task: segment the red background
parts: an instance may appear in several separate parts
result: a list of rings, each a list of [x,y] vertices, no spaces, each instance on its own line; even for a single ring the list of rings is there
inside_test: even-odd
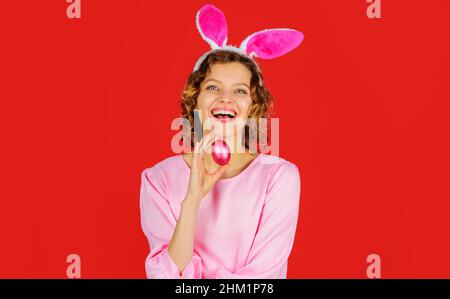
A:
[[[381,273],[383,278],[450,277],[449,204],[448,174],[449,162],[449,63],[449,1],[382,1],[382,19],[367,19],[365,0],[339,1],[227,1],[212,2],[225,12],[229,27],[229,43],[237,45],[249,34],[265,28],[289,27],[304,31],[305,42],[293,52],[272,61],[260,61],[268,86],[275,97],[275,116],[280,118],[280,156],[299,165],[302,182],[300,214],[296,240],[289,261],[288,278],[366,278],[367,255],[375,253],[381,256]],[[66,278],[66,258],[71,252],[80,255],[82,278],[145,278],[144,261],[149,248],[140,226],[139,209],[140,171],[171,155],[170,141],[175,132],[170,130],[171,120],[178,116],[181,90],[197,58],[209,49],[195,28],[195,13],[206,1],[128,1],[82,0],[82,19],[67,19],[65,0],[2,1],[0,13],[0,100],[1,165],[0,212],[0,278]]]

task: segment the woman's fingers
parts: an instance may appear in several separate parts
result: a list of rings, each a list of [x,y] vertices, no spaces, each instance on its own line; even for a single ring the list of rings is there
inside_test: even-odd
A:
[[[216,140],[217,140],[218,137],[214,135],[215,136],[213,136],[205,142],[204,146],[203,144],[203,149],[205,153],[209,153],[208,154],[212,152],[212,143]]]
[[[200,142],[195,142],[194,150],[193,154],[192,163],[191,168],[192,166],[192,170],[197,170],[197,166],[199,155],[200,146]]]
[[[205,174],[211,174],[204,167],[203,163],[203,159],[206,153],[211,153],[212,143],[218,138],[214,133],[214,131],[212,131],[207,134],[203,136],[203,137],[200,141],[196,142],[195,143],[193,156],[192,163],[192,170],[197,172],[198,171],[202,171],[202,169],[204,170]]]
[[[211,174],[212,177],[214,182],[215,182],[220,179],[220,178],[228,167],[230,166],[230,163],[224,165],[219,167],[215,172]]]
[[[211,132],[207,134],[202,137],[201,140],[197,143],[199,143],[199,147],[194,149],[196,153],[201,154],[203,151],[203,145],[206,143],[204,142],[208,140],[212,137],[213,133],[214,132]]]
[[[206,134],[203,140],[203,143],[204,145],[209,143],[217,136],[214,133],[214,131],[209,132],[207,135]]]
[[[199,141],[195,142],[195,143],[192,162],[192,166],[196,168],[193,169],[198,169],[199,162],[200,163],[201,163],[204,156],[207,151],[209,150],[212,140],[214,140],[215,136],[213,131],[211,131],[211,132],[207,134]]]
[[[207,152],[208,154],[211,147],[212,142],[216,139],[216,137],[213,131],[212,131],[206,135],[202,141],[201,148],[202,148],[201,153],[201,154],[202,159]]]

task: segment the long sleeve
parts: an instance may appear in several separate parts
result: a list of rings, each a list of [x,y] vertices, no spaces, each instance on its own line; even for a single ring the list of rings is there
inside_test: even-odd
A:
[[[145,269],[148,278],[201,278],[202,274],[202,265],[201,258],[194,252],[192,259],[184,269],[181,274],[178,268],[171,258],[167,250],[173,234],[177,221],[167,199],[167,189],[164,183],[157,176],[154,169],[148,168],[141,173],[140,201],[141,219],[141,225],[145,235],[149,241],[150,251],[145,262]]]
[[[230,278],[234,279],[245,278],[284,278],[284,273],[287,269],[287,261],[293,246],[298,218],[300,198],[300,175],[296,164],[289,163],[281,166],[274,172],[267,190],[265,201],[256,233],[247,260],[246,265],[233,273],[221,267],[217,273],[215,278]]]

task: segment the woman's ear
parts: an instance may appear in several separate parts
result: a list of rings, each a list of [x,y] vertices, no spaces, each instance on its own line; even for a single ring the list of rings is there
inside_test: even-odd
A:
[[[196,24],[199,32],[203,39],[210,45],[212,49],[220,48],[225,46],[227,41],[227,31],[228,31],[226,19],[224,13],[215,6],[210,4],[206,4],[197,12],[196,19]]]
[[[283,55],[291,51],[301,44],[304,38],[303,34],[297,30],[280,28],[281,29],[267,29],[254,33],[249,36],[241,43],[240,48],[245,51],[247,55],[264,59],[272,59]]]

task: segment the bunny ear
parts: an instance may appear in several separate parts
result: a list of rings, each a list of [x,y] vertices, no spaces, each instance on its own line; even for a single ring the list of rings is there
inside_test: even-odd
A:
[[[225,46],[227,39],[227,30],[228,32],[227,24],[224,13],[213,5],[207,4],[202,7],[197,13],[196,18],[196,24],[199,32],[203,39],[210,45],[212,49],[216,49]]]
[[[241,43],[240,48],[246,52],[248,56],[253,56],[265,59],[272,59],[283,55],[298,47],[305,37],[301,32],[291,29],[267,29],[254,33],[249,36]]]

